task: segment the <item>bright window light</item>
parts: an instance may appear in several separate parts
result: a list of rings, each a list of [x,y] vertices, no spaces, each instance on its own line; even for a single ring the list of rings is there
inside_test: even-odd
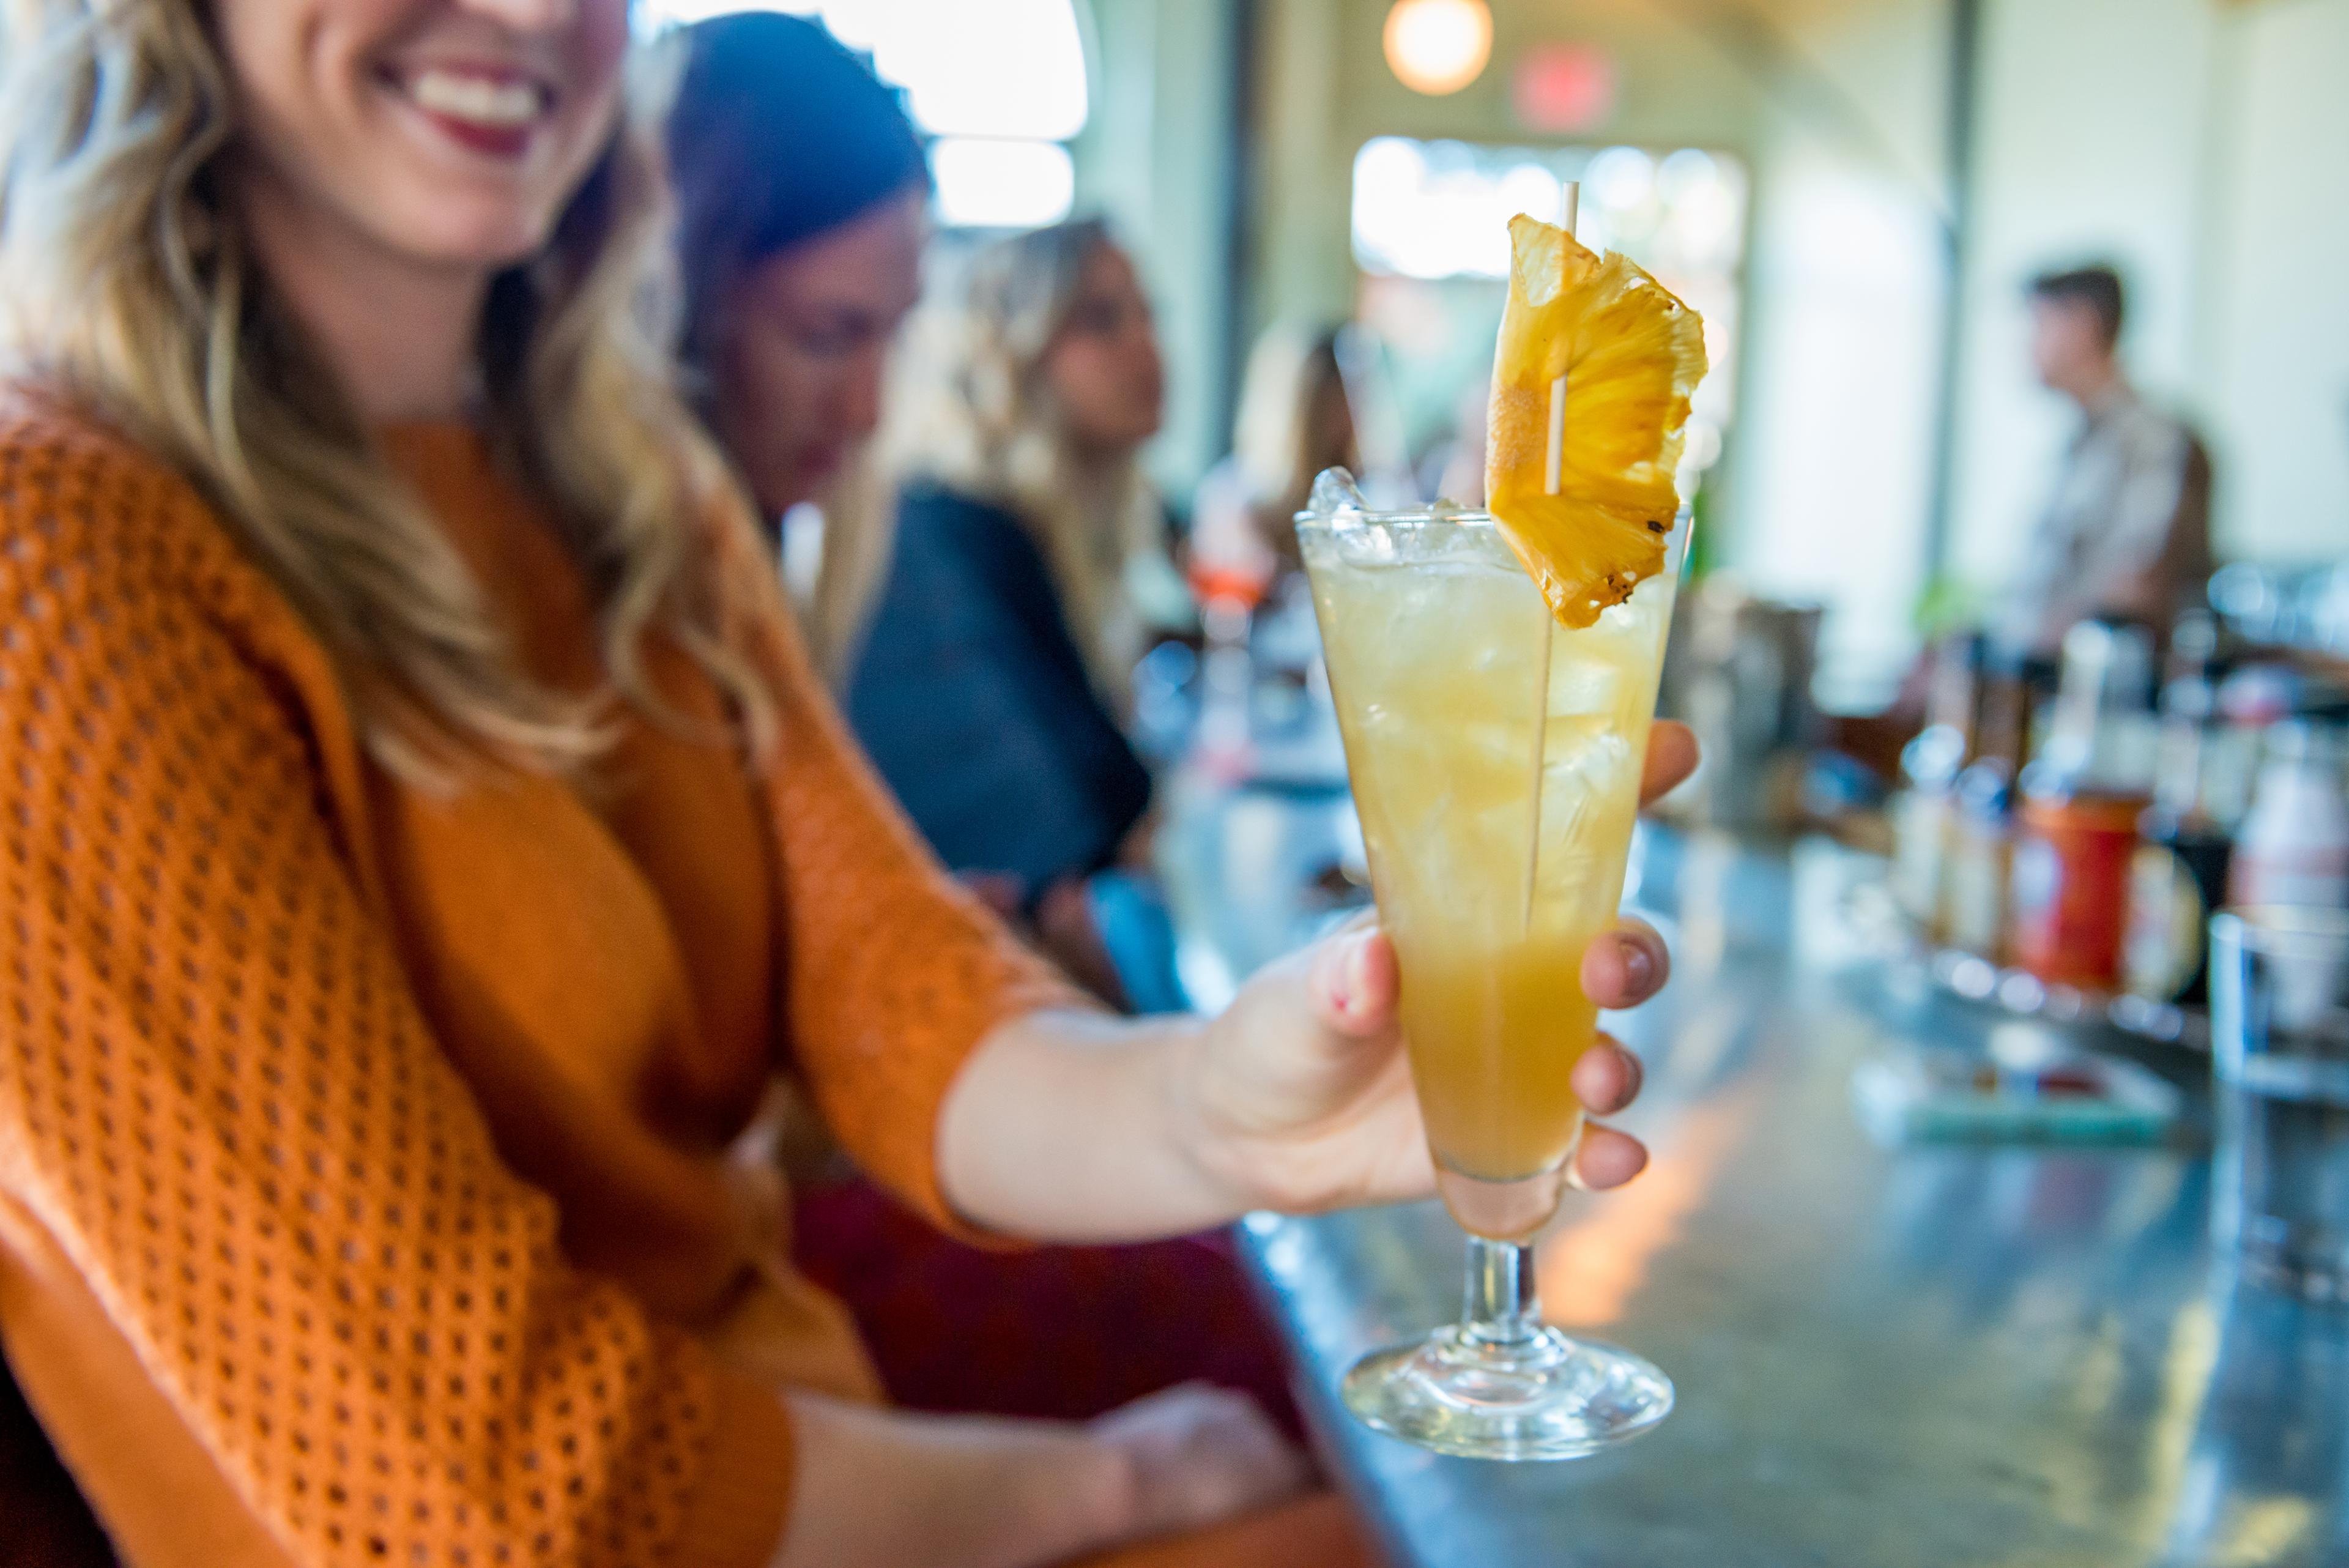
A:
[[[923,131],[936,139],[931,154],[939,223],[949,227],[1031,227],[1061,221],[1073,205],[1073,168],[1063,142],[1081,132],[1089,115],[1086,56],[1071,0],[637,0],[636,25],[646,35],[734,11],[766,9],[814,17],[846,46],[871,55],[878,75],[905,89],[909,110]]]
[[[1076,136],[1085,125],[1089,109],[1083,47],[1071,0],[898,0],[895,5],[865,0],[865,5],[888,20],[874,40],[875,64],[883,75],[907,86],[916,119],[935,135],[1061,140]]]
[[[1069,215],[1074,200],[1074,170],[1069,151],[1056,142],[950,137],[938,140],[930,150],[938,221],[947,227],[998,228],[1033,228],[1055,223]]]
[[[1506,223],[1520,211],[1555,222],[1561,203],[1557,176],[1529,158],[1521,163],[1498,163],[1464,144],[1381,137],[1365,143],[1354,163],[1352,232],[1357,257],[1367,271],[1430,279],[1463,276],[1505,279],[1511,263]]]
[[[688,25],[715,16],[740,11],[763,9],[812,16],[818,16],[822,8],[816,0],[765,0],[764,4],[735,0],[638,0],[633,10],[635,27],[640,36],[650,36],[671,26]]]
[[[1619,248],[1661,275],[1687,275],[1733,273],[1742,257],[1746,190],[1744,169],[1733,160],[1689,148],[1661,157],[1636,147],[1541,151],[1381,136],[1364,143],[1354,162],[1352,195],[1353,245],[1358,263],[1369,273],[1423,279],[1506,277],[1510,258],[1506,223],[1520,212],[1555,223],[1561,210],[1560,181],[1569,177],[1583,182],[1578,237],[1592,249]]]
[[[933,135],[1054,141],[1071,139],[1081,131],[1089,113],[1085,56],[1072,0],[769,0],[762,5],[738,0],[640,0],[637,22],[646,32],[737,10],[771,9],[819,17],[832,33],[851,47],[872,53],[877,74],[906,89],[910,109],[922,129]]]

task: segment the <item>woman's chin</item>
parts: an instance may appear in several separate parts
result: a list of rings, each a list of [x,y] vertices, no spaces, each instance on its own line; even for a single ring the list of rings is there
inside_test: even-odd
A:
[[[387,234],[398,235],[397,246],[428,265],[499,271],[527,260],[543,250],[554,226],[553,214],[509,196],[448,199],[445,195],[429,204],[418,203],[418,210],[382,225]]]
[[[827,494],[840,478],[844,467],[843,456],[834,451],[802,455],[795,463],[791,485],[796,495],[796,503],[816,501]]]

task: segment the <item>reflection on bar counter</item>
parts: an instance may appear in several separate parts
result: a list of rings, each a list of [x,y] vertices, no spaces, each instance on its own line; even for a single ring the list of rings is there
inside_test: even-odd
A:
[[[2213,1187],[2213,1230],[2216,1244],[2252,1280],[2318,1302],[2349,1303],[2349,910],[2260,905],[2220,915],[2213,924],[2214,1059],[2219,1093]]]

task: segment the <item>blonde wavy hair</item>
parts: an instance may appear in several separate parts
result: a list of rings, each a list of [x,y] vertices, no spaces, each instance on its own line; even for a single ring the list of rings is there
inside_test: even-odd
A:
[[[610,741],[609,700],[566,697],[531,681],[512,656],[476,582],[415,491],[391,468],[263,275],[221,198],[218,170],[236,131],[230,75],[194,0],[0,0],[0,346],[9,375],[56,389],[181,469],[222,513],[336,659],[373,755],[406,778],[447,783],[480,759],[566,774],[592,763]],[[664,630],[707,670],[730,701],[742,742],[761,755],[772,731],[771,694],[721,633],[722,583],[699,532],[740,502],[714,450],[672,389],[664,174],[641,108],[626,116],[538,254],[495,277],[480,332],[480,362],[489,432],[502,462],[547,504],[597,598],[603,658],[613,691],[647,713],[681,724],[653,687],[641,656],[647,631]],[[632,100],[657,98],[657,84],[638,81]]]
[[[1067,622],[1097,687],[1113,702],[1123,700],[1144,628],[1127,585],[1130,566],[1154,550],[1161,518],[1137,458],[1090,464],[1079,456],[1044,373],[1044,358],[1070,318],[1088,262],[1116,241],[1102,220],[1081,219],[987,242],[954,265],[913,320],[892,376],[893,402],[881,436],[883,467],[895,484],[932,483],[994,504],[1017,516],[1037,540],[1061,597]]]
[[[885,585],[892,553],[898,492],[884,467],[876,443],[867,442],[851,456],[840,477],[814,504],[822,522],[814,576],[790,583],[805,637],[819,670],[835,687],[846,683],[861,653],[872,606]]]

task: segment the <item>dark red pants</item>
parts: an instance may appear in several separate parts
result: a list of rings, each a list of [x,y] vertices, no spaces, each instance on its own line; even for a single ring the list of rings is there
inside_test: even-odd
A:
[[[854,1314],[893,1403],[919,1409],[1081,1419],[1185,1381],[1207,1381],[1250,1394],[1295,1438],[1301,1435],[1280,1346],[1257,1306],[1227,1236],[1220,1232],[1154,1243],[1112,1247],[1049,1247],[1010,1253],[984,1251],[953,1241],[869,1184],[849,1181],[813,1185],[796,1193],[795,1261],[809,1276],[841,1297]]]

